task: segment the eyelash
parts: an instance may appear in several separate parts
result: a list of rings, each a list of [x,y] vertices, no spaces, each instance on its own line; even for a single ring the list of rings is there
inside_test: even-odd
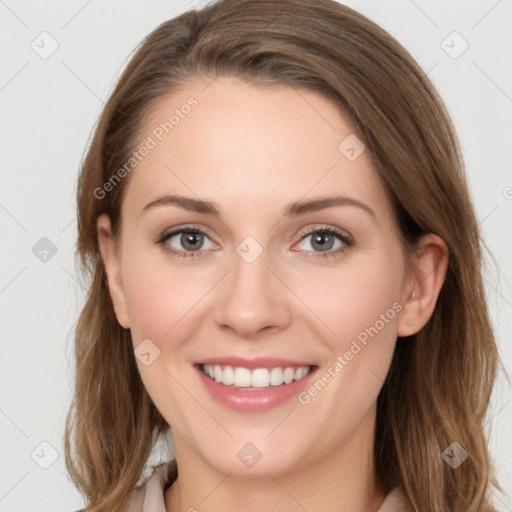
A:
[[[342,247],[334,251],[323,252],[315,251],[304,251],[308,253],[314,252],[316,256],[305,256],[311,258],[332,258],[338,256],[354,245],[353,239],[345,233],[331,226],[323,226],[309,231],[301,235],[299,243],[303,241],[307,237],[313,234],[317,233],[333,235],[343,243]],[[181,258],[195,258],[200,257],[201,250],[197,251],[178,251],[166,244],[167,240],[178,234],[185,232],[195,234],[195,233],[202,234],[208,237],[208,235],[195,226],[184,226],[179,229],[166,233],[162,234],[156,243],[161,245],[174,256]]]

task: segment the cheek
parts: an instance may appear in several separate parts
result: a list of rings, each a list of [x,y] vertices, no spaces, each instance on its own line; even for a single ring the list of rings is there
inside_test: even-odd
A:
[[[206,276],[199,274],[195,269],[191,268],[184,270],[175,265],[166,264],[164,259],[160,254],[155,256],[154,251],[140,251],[134,250],[123,263],[123,284],[133,340],[135,345],[145,338],[154,339],[158,345],[164,338],[167,343],[172,342],[174,330],[182,328],[185,324],[194,308],[201,300],[209,286]]]
[[[304,284],[300,292],[305,301],[329,329],[323,328],[322,340],[327,347],[330,360],[322,362],[329,368],[341,355],[343,368],[338,374],[344,376],[336,380],[346,388],[361,384],[361,391],[374,383],[381,384],[378,379],[386,374],[396,342],[398,314],[402,307],[399,301],[404,273],[404,269],[397,251],[381,252],[378,257],[368,255],[368,258],[360,258],[352,265],[347,264],[316,281],[314,289]]]
[[[314,281],[315,287],[311,286],[311,281],[303,283],[299,292],[306,302],[317,315],[329,328],[324,337],[334,351],[347,350],[350,342],[358,337],[364,340],[364,333],[375,324],[378,331],[382,331],[383,337],[394,338],[396,334],[397,311],[402,308],[399,303],[404,271],[399,259],[395,259],[392,254],[385,254],[378,258],[360,259],[357,264],[344,266],[321,277],[317,275]]]
[[[330,416],[332,421],[325,434],[325,444],[339,437],[339,425],[344,425],[348,432],[357,425],[373,406],[382,387],[394,352],[398,314],[402,307],[399,301],[404,268],[391,256],[372,259],[372,263],[340,270],[322,283],[322,294],[309,293],[307,300],[312,304],[318,294],[313,308],[333,332],[324,331],[323,341],[327,348],[328,358],[322,361],[323,365],[317,380],[301,397],[301,402],[311,409],[316,417]],[[307,287],[302,292],[307,294]]]
[[[136,356],[139,344],[146,347],[142,352],[149,352],[151,360],[147,366],[140,357],[137,364],[143,384],[155,405],[168,422],[177,431],[187,438],[187,430],[184,426],[193,420],[194,414],[201,414],[191,408],[190,396],[187,391],[191,386],[187,372],[190,357],[185,357],[182,348],[188,345],[187,341],[193,338],[195,330],[200,323],[198,317],[204,304],[204,294],[212,285],[203,276],[163,263],[161,257],[157,260],[149,251],[145,254],[135,249],[123,263],[123,272],[126,277],[123,281],[130,323],[130,329]]]

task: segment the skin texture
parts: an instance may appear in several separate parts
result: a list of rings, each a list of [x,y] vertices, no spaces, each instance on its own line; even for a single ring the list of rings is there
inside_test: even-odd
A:
[[[122,207],[122,227],[119,239],[114,242],[107,215],[98,218],[98,236],[118,322],[131,330],[134,347],[149,338],[161,353],[148,367],[137,361],[142,380],[155,405],[173,428],[179,478],[164,495],[167,511],[185,511],[192,507],[202,511],[299,510],[299,505],[310,511],[376,511],[386,496],[374,477],[372,453],[377,397],[389,368],[397,336],[407,336],[420,330],[430,318],[445,274],[449,251],[436,235],[425,235],[420,242],[420,255],[412,260],[414,270],[408,274],[391,205],[367,151],[351,162],[337,148],[355,128],[332,103],[312,92],[283,86],[259,87],[230,78],[219,77],[211,83],[199,80],[163,99],[141,130],[141,141],[193,95],[199,103],[131,172]],[[293,399],[265,413],[238,413],[211,400],[192,365],[206,358],[231,355],[243,357],[276,356],[318,365],[320,375],[345,353],[359,333],[373,324],[396,302],[402,309],[306,406]],[[156,242],[163,233],[192,224],[207,234],[197,258],[178,258]],[[370,206],[375,216],[356,206],[334,207],[296,217],[282,217],[288,203],[336,194],[350,197]],[[156,207],[142,214],[144,206],[165,194],[180,194],[217,203],[222,219],[170,205]],[[355,243],[327,259],[308,233],[329,225],[350,234]],[[254,262],[248,263],[235,252],[238,245],[250,234],[264,250]],[[263,457],[250,469],[240,462],[236,453],[249,441],[261,451]],[[177,235],[165,243],[178,251],[187,252]],[[330,253],[345,245],[335,237]]]

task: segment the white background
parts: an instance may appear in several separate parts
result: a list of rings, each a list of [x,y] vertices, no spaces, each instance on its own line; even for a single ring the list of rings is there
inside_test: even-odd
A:
[[[70,483],[65,473],[62,441],[64,421],[71,395],[73,330],[83,295],[74,267],[75,221],[75,186],[79,165],[94,123],[132,49],[158,24],[196,5],[193,1],[103,2],[96,0],[44,1],[0,0],[0,60],[1,156],[0,219],[2,232],[0,278],[1,337],[0,383],[0,511],[74,511],[83,504],[78,493]],[[452,116],[462,144],[471,190],[483,233],[497,264],[497,269],[490,258],[486,279],[489,302],[503,361],[511,375],[512,291],[511,239],[512,197],[512,0],[449,1],[405,0],[351,0],[346,3],[375,21],[397,38],[416,58],[440,92]],[[505,490],[512,495],[512,392],[501,373],[487,423],[492,429],[490,444],[498,476]],[[44,60],[30,46],[45,30],[59,43],[56,51]],[[44,236],[51,240],[58,252],[44,264],[32,252],[33,246]],[[455,60],[442,48],[442,41],[460,51],[462,39],[445,39],[456,30],[470,46]],[[37,460],[51,462],[52,449],[39,443],[48,442],[55,451],[56,461],[44,470],[32,458],[30,453],[45,453]],[[511,496],[496,495],[498,510],[512,511]]]

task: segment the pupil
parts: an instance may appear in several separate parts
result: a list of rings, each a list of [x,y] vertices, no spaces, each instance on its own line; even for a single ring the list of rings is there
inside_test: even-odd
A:
[[[315,244],[319,244],[319,247],[321,251],[323,251],[331,249],[333,244],[333,236],[327,233],[320,233],[313,237],[313,240],[312,245],[315,246]],[[325,242],[325,239],[327,239],[327,242]],[[324,240],[323,242],[321,241]]]
[[[189,249],[196,249],[202,245],[201,242],[202,242],[200,233],[190,233],[186,234],[182,234],[182,243],[184,248]]]

